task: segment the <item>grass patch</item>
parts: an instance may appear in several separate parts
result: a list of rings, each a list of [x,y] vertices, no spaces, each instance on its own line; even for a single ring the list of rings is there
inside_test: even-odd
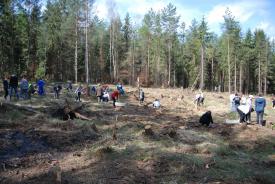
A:
[[[229,145],[224,144],[222,145],[221,145],[217,147],[210,148],[210,151],[216,155],[217,156],[228,156],[237,154],[228,146]]]
[[[8,120],[12,121],[16,120],[21,119],[25,116],[24,115],[21,111],[16,110],[12,110],[9,112],[4,113],[4,119],[8,119]]]
[[[227,119],[238,119],[239,117],[238,113],[236,112],[229,112],[226,116]]]

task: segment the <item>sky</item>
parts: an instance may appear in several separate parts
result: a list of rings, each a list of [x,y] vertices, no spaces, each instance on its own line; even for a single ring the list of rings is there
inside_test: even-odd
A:
[[[131,19],[133,24],[138,24],[142,21],[144,14],[148,12],[151,8],[156,11],[158,11],[162,9],[170,3],[177,7],[177,14],[181,16],[180,21],[186,23],[187,29],[193,19],[200,21],[204,15],[208,23],[209,30],[219,34],[221,33],[221,25],[223,22],[223,16],[227,6],[230,10],[235,18],[240,24],[244,33],[250,28],[253,32],[256,29],[262,29],[266,32],[270,39],[275,39],[275,19],[273,13],[275,10],[275,0],[95,0],[94,7],[94,13],[102,19],[108,19],[109,15],[108,10],[111,6],[115,7],[114,9],[120,16],[122,20],[127,12],[130,14]]]

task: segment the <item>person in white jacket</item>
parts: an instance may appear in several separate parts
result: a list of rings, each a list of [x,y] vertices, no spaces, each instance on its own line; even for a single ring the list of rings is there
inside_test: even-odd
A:
[[[249,108],[249,111],[247,115],[246,116],[246,120],[249,124],[251,121],[251,113],[253,110],[253,105],[252,107],[253,101],[253,97],[254,99],[253,95],[249,95],[248,99],[247,99],[246,103]]]

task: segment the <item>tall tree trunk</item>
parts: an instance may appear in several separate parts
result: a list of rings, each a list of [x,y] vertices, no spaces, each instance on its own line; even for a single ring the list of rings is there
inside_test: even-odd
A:
[[[258,66],[258,93],[261,93],[262,89],[261,91],[261,64],[260,59],[261,55],[259,52]]]
[[[149,85],[150,73],[150,37],[148,38],[147,53],[147,74],[146,81],[147,85]]]
[[[89,68],[88,53],[88,17],[89,7],[88,0],[86,0],[86,15],[85,19],[86,17],[85,24],[85,61],[86,77],[86,83],[89,84]]]
[[[159,49],[160,43],[160,38],[158,38],[158,44],[159,46],[157,48],[157,74],[156,72],[157,78],[157,85],[161,84],[160,83],[159,80],[160,82],[160,47]]]
[[[268,68],[268,63],[269,65],[268,60],[268,42],[266,42],[266,56],[265,71],[264,86],[264,95],[268,94],[267,93],[267,82]]]
[[[134,87],[135,83],[135,37],[133,41],[133,45],[132,60],[132,84]]]
[[[239,84],[239,92],[242,93],[243,92],[242,87],[242,65],[240,62],[240,69],[239,73],[240,71]]]
[[[229,42],[229,34],[228,36],[228,41],[227,39],[228,43],[227,41],[228,53],[227,59],[228,61],[228,90],[230,94],[231,92],[231,71],[230,56],[230,52],[229,48],[230,50],[229,45],[230,47]]]
[[[111,22],[110,27],[110,31],[109,46],[109,54],[110,66],[109,71],[110,69],[109,73],[110,71],[110,76],[111,82],[113,77],[112,70],[112,20]]]
[[[202,44],[201,46],[201,70],[200,77],[201,75],[200,85],[200,89],[203,89],[204,87],[204,49]]]
[[[234,91],[236,94],[237,90],[237,65],[236,60],[236,56],[235,54],[234,61]]]
[[[168,86],[170,87],[171,73],[171,46],[172,44],[169,38],[168,45]]]
[[[115,41],[115,36],[114,32],[115,28],[115,25],[113,25],[112,32],[112,54],[113,68],[113,78],[114,82],[116,79],[116,67],[115,52],[115,43],[114,45]]]
[[[75,78],[75,83],[79,82],[78,81],[78,19],[76,16],[75,31],[75,60],[74,64]]]
[[[211,80],[212,88],[212,92],[214,89],[214,60],[212,56],[211,63]]]
[[[176,65],[174,60],[173,65],[173,71],[174,69],[173,78],[173,86],[175,89],[176,85]]]

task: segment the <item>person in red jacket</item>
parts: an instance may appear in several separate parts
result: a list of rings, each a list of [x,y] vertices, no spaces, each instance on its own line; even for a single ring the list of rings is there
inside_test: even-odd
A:
[[[119,91],[117,90],[113,91],[113,93],[111,95],[111,97],[113,101],[113,106],[116,107],[115,102],[116,104],[116,100],[117,100],[119,95]]]

